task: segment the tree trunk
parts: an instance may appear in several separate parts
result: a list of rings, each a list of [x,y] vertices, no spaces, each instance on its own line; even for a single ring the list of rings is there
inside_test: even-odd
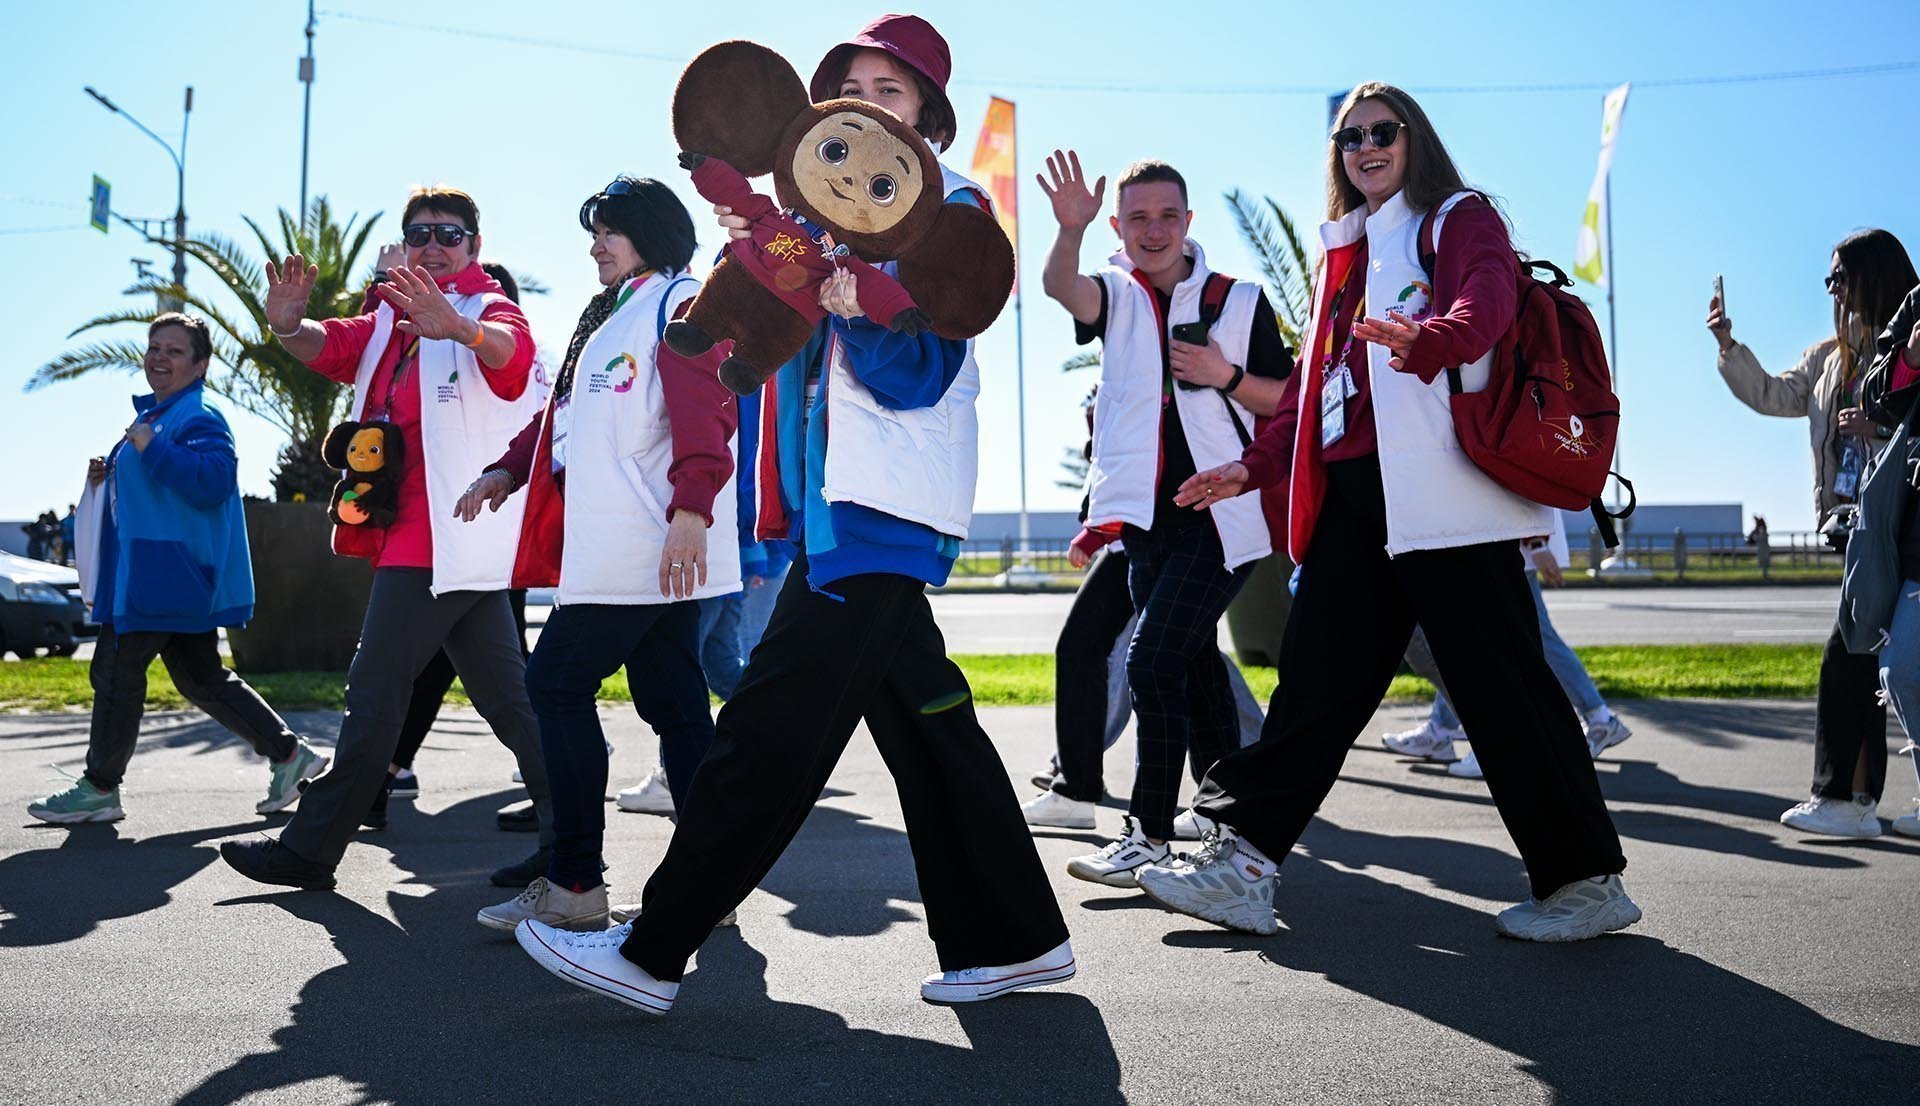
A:
[[[243,672],[272,672],[302,670],[345,671],[356,649],[372,578],[370,562],[336,555],[331,551],[331,526],[324,498],[307,503],[275,503],[251,498],[244,503],[256,591],[255,618],[245,627],[228,631],[236,670]]]

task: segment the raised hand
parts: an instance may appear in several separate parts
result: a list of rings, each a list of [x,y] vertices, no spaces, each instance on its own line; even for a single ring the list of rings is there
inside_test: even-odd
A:
[[[402,242],[391,242],[383,246],[375,262],[376,271],[390,272],[405,265],[407,253],[406,245]]]
[[[292,334],[305,318],[307,305],[318,275],[317,266],[308,264],[302,255],[287,256],[278,267],[270,258],[266,264],[267,293],[263,307],[270,329],[283,334]]]
[[[1706,320],[1707,327],[1714,335],[1722,350],[1726,350],[1734,344],[1731,334],[1731,322],[1725,311],[1719,297],[1715,296],[1710,299],[1709,313]]]
[[[395,324],[398,329],[425,339],[453,339],[471,345],[478,324],[462,315],[441,291],[426,270],[401,266],[390,271],[390,281],[386,288],[385,297],[408,316]]]
[[[752,238],[752,224],[747,218],[733,214],[733,210],[729,205],[716,204],[713,208],[718,223],[727,233],[729,238],[735,240]]]
[[[1098,216],[1102,206],[1106,181],[1104,176],[1099,177],[1092,190],[1088,190],[1077,152],[1056,150],[1047,160],[1048,174],[1036,174],[1036,179],[1051,203],[1057,221],[1064,228],[1083,230]]]
[[[1385,319],[1367,318],[1353,324],[1352,334],[1361,340],[1387,348],[1390,352],[1389,365],[1392,369],[1404,371],[1407,359],[1421,331],[1421,325],[1396,310],[1389,310]]]
[[[1196,474],[1185,481],[1177,491],[1174,500],[1176,506],[1191,506],[1198,510],[1210,508],[1214,503],[1241,495],[1251,475],[1242,463],[1235,461]]]

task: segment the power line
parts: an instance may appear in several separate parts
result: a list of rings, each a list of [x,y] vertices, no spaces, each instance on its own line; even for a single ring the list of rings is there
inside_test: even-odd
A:
[[[90,229],[90,224],[64,224],[33,227],[0,228],[0,236],[13,236]]]
[[[1152,84],[1032,80],[1027,78],[953,79],[953,84],[970,87],[1121,94],[1220,96],[1328,96],[1333,89],[1321,84],[1246,85],[1242,84]],[[394,19],[326,8],[318,14],[345,21],[516,45],[679,65],[691,60],[684,56],[626,49],[595,44]],[[1638,89],[1842,79],[1920,71],[1920,59],[1839,67],[1715,75],[1701,75],[1633,80]],[[1408,90],[1425,95],[1533,94],[1607,91],[1623,82],[1609,81],[1459,85],[1410,85]]]

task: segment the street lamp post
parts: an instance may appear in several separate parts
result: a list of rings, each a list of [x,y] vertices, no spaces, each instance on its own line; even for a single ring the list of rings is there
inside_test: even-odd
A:
[[[193,102],[193,89],[189,85],[185,90],[181,139],[178,151],[150,129],[91,86],[86,86],[85,92],[108,110],[122,117],[164,148],[177,166],[177,201],[174,219],[174,241],[172,245],[174,255],[173,278],[176,285],[184,292],[186,281],[185,247],[187,218],[184,208],[184,163],[190,118]],[[175,309],[183,305],[175,302]]]

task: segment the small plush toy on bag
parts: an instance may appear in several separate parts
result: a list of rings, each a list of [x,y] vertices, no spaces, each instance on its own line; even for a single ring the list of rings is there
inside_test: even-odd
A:
[[[990,326],[1007,301],[1015,277],[1012,249],[994,217],[978,207],[945,203],[944,175],[930,146],[916,130],[886,109],[847,97],[814,104],[789,62],[759,44],[736,40],[710,47],[691,62],[676,88],[672,117],[681,160],[701,195],[751,222],[752,237],[733,240],[685,315],[665,328],[664,341],[681,356],[699,356],[720,340],[733,340],[732,354],[719,368],[720,380],[738,394],[749,394],[802,349],[825,313],[818,303],[821,284],[840,269],[853,273],[860,307],[872,321],[908,335],[927,331],[951,340],[970,339]],[[747,178],[772,172],[778,202],[752,191]],[[879,261],[897,261],[897,279],[874,266]]]
[[[397,425],[386,421],[346,422],[333,427],[323,445],[322,454],[326,465],[345,470],[330,499],[329,516],[337,525],[382,528],[392,524],[397,506],[403,440]]]

